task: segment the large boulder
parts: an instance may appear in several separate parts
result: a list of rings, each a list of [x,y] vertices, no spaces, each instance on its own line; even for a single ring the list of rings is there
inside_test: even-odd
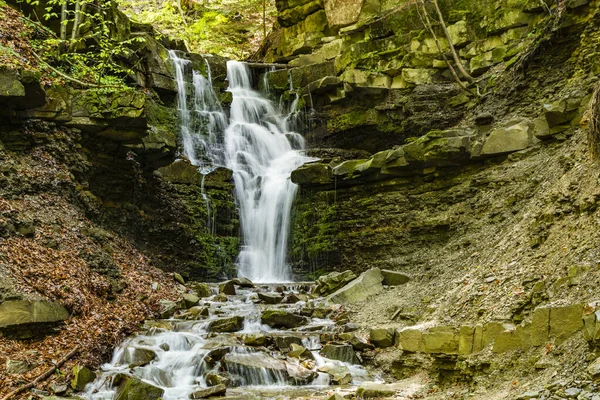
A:
[[[383,284],[382,286],[383,277],[379,268],[373,268],[363,273],[356,279],[327,297],[330,302],[342,304],[349,304],[365,300],[370,296],[379,293],[383,290]]]
[[[315,288],[313,289],[314,293],[322,295],[326,295],[330,294],[334,292],[341,287],[345,285],[353,280],[357,277],[355,273],[349,270],[342,272],[333,272],[322,276],[317,279]]]
[[[222,318],[211,321],[208,325],[207,330],[210,332],[217,332],[221,333],[228,332],[235,332],[243,329],[244,323],[244,317],[240,316],[232,316],[234,317]]]
[[[308,324],[308,320],[306,317],[283,310],[264,310],[261,317],[261,322],[274,328],[285,328],[289,329],[298,327],[304,325]]]
[[[382,348],[390,347],[394,344],[395,328],[375,328],[370,331],[370,342],[377,347]]]
[[[233,281],[227,281],[220,284],[219,285],[219,292],[220,294],[231,295],[236,295],[236,292],[235,287]]]
[[[401,285],[406,283],[410,280],[409,276],[403,273],[395,271],[387,270],[381,270],[383,278],[383,284],[390,286],[396,286]]]
[[[283,298],[282,294],[276,293],[268,293],[258,292],[258,298],[263,302],[267,304],[278,304],[282,302]]]
[[[70,383],[72,388],[78,391],[82,391],[87,384],[95,380],[96,374],[85,366],[78,365],[73,368],[72,373],[73,371],[73,376]]]
[[[70,314],[63,306],[56,302],[40,301],[6,301],[0,304],[0,332],[9,337],[21,338],[22,339],[31,338],[51,331],[53,326],[69,318]]]
[[[224,369],[230,374],[239,378],[242,384],[268,384],[280,381],[286,381],[289,377],[285,361],[280,360],[263,353],[238,354],[234,353],[225,355],[221,361]],[[254,381],[254,377],[261,377],[263,381],[259,382]]]
[[[348,367],[344,366],[336,366],[329,364],[327,364],[318,368],[318,371],[329,374],[330,384],[337,385],[343,385],[351,383],[352,379],[352,376]]]

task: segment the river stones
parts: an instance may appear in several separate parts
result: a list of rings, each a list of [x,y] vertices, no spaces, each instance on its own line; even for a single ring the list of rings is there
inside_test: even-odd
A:
[[[258,352],[259,353],[241,354],[228,354],[224,356],[221,362],[225,370],[230,374],[238,377],[242,384],[258,384],[253,380],[259,376],[263,384],[272,384],[280,382],[287,382],[289,376],[285,362],[277,359],[266,354]]]
[[[227,386],[231,381],[231,379],[226,376],[212,372],[206,375],[206,382],[207,386],[213,386],[222,385],[220,384]]]
[[[233,281],[227,281],[220,284],[219,285],[219,292],[220,294],[231,295],[236,295],[236,292],[235,287]]]
[[[394,343],[395,329],[391,328],[375,328],[370,331],[370,342],[377,347],[382,348],[391,347]]]
[[[293,343],[289,346],[291,346],[291,350],[288,352],[287,356],[289,357],[296,358],[302,360],[308,359],[313,360],[314,360],[314,356],[311,351],[310,351],[301,345],[295,344],[297,343]]]
[[[338,345],[332,344],[324,345],[320,352],[321,355],[327,358],[353,364],[360,364],[359,360],[355,353],[352,345],[348,344]]]
[[[267,304],[278,304],[282,302],[283,298],[281,294],[275,293],[266,293],[258,292],[257,294],[259,299],[263,302]]]
[[[234,316],[232,317],[216,319],[208,323],[207,330],[210,332],[217,332],[221,333],[228,332],[236,332],[243,329],[244,321],[244,317],[240,316]]]
[[[135,377],[124,376],[120,383],[114,400],[157,400],[164,395],[164,390],[142,381]]]
[[[286,363],[286,367],[288,375],[288,383],[295,385],[308,385],[319,375],[315,372],[301,366],[289,363]]]
[[[243,339],[244,345],[249,346],[255,347],[266,346],[268,341],[268,337],[264,334],[258,333],[254,333],[256,334],[248,334],[243,336]]]
[[[189,308],[194,306],[198,304],[199,298],[198,296],[192,293],[186,293],[182,296],[185,303],[186,308]]]
[[[316,284],[313,290],[313,293],[321,295],[327,295],[332,293],[356,278],[355,273],[349,270],[342,272],[333,272],[322,276],[317,279]]]
[[[291,350],[293,344],[302,345],[302,341],[300,337],[288,335],[282,335],[280,336],[273,336],[273,340],[276,346],[279,350],[283,352],[287,352]]]
[[[340,366],[328,364],[318,368],[318,372],[323,372],[329,374],[330,384],[339,385],[343,385],[351,383],[352,379],[352,376],[348,367],[342,365]]]
[[[130,348],[123,353],[121,357],[117,363],[117,365],[128,365],[131,367],[142,366],[147,364],[151,362],[156,357],[156,353],[153,350],[141,348]]]
[[[235,286],[236,285],[239,286],[243,288],[251,288],[255,287],[255,286],[252,281],[245,277],[237,277],[239,278],[234,278],[231,280]]]
[[[225,384],[219,384],[214,386],[203,389],[198,390],[192,393],[190,396],[191,399],[202,399],[211,397],[216,396],[224,396],[226,393],[226,388]]]
[[[196,306],[189,308],[187,312],[189,314],[193,317],[197,319],[201,317],[208,317],[209,315],[209,311],[208,307],[199,306]]]
[[[264,310],[261,317],[261,322],[274,328],[285,328],[289,329],[298,327],[304,325],[308,324],[308,320],[306,317],[283,310]]]
[[[195,283],[191,283],[187,286],[190,286],[196,293],[200,298],[210,297],[214,294],[212,289],[211,286],[205,283],[201,282],[193,282]]]
[[[96,374],[85,366],[77,365],[72,369],[73,377],[70,383],[72,388],[78,391],[82,391],[88,383],[92,382],[96,378]]]

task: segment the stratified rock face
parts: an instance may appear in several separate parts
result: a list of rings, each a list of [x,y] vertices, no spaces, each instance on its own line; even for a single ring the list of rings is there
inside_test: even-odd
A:
[[[70,313],[61,305],[55,302],[39,301],[6,301],[0,304],[0,330],[8,337],[28,338],[53,331],[52,326],[66,320],[70,317]]]
[[[324,296],[332,293],[341,287],[345,285],[357,277],[353,272],[348,270],[343,272],[333,272],[329,274],[321,276],[317,279],[315,287],[313,292]]]

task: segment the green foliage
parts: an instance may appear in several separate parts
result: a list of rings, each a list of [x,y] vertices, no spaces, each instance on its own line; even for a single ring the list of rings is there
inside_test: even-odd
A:
[[[151,24],[158,30],[170,37],[184,41],[192,52],[217,54],[225,57],[243,59],[255,52],[263,38],[262,26],[263,20],[262,0],[245,0],[237,1],[227,0],[195,1],[159,0],[120,0],[119,5],[129,17],[143,23]],[[276,11],[273,0],[268,0],[266,4],[267,30],[271,29],[276,17]]]

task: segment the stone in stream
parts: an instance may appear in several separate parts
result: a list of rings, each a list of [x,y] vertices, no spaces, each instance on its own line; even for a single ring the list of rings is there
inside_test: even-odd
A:
[[[310,384],[318,375],[317,373],[301,366],[290,363],[286,363],[287,372],[289,376],[288,383],[301,386]]]
[[[349,332],[345,333],[338,334],[340,340],[346,341],[350,343],[356,351],[370,350],[374,348],[372,344],[363,339],[359,337],[353,332]]]
[[[296,336],[286,335],[281,336],[273,336],[273,340],[276,346],[279,350],[283,352],[287,352],[291,350],[293,344],[302,345],[302,341],[300,337]]]
[[[380,272],[379,268],[373,268],[363,273],[357,278],[335,292],[327,297],[330,302],[344,305],[365,300],[369,297],[383,291],[383,284],[382,286],[383,277]]]
[[[243,384],[271,384],[279,382],[286,382],[289,377],[285,362],[272,357],[264,353],[239,354],[228,354],[223,357],[221,361],[224,369],[232,375],[239,377]]]
[[[72,369],[73,377],[70,383],[72,389],[79,391],[83,390],[87,384],[95,380],[96,374],[85,366],[77,365]]]
[[[313,360],[314,360],[314,356],[311,351],[310,351],[304,347],[295,343],[290,344],[291,348],[291,349],[287,354],[288,357],[296,358],[302,360],[308,359]]]
[[[160,300],[159,303],[161,307],[160,314],[160,318],[165,319],[171,318],[179,308],[179,306],[176,302],[169,300]]]
[[[383,277],[383,284],[390,286],[396,286],[404,284],[410,281],[410,277],[407,275],[400,272],[388,270],[380,270]]]
[[[331,344],[327,344],[321,349],[320,354],[325,357],[333,360],[337,360],[353,364],[360,364],[359,360],[354,351],[353,346],[349,344],[339,345]]]
[[[217,319],[210,322],[207,327],[207,331],[212,332],[224,333],[227,332],[235,332],[243,329],[244,321],[244,317],[240,316],[232,316],[234,317],[223,318]]]
[[[258,333],[254,334],[248,334],[243,336],[243,339],[244,345],[253,347],[266,346],[268,341],[268,337],[263,334]]]
[[[318,368],[318,372],[323,372],[329,374],[330,384],[337,385],[342,385],[349,384],[352,380],[352,376],[350,370],[345,366],[341,365],[341,366],[327,364]]]
[[[259,299],[263,302],[267,304],[278,304],[282,302],[283,298],[281,294],[273,293],[266,293],[258,292],[257,294]]]
[[[227,281],[220,284],[219,285],[219,292],[220,294],[231,295],[236,295],[236,292],[234,284],[232,281]]]
[[[132,348],[130,347],[124,351],[117,363],[117,365],[128,365],[131,367],[142,366],[147,364],[156,358],[156,354],[153,350],[140,348]]]
[[[197,319],[201,317],[208,317],[209,315],[209,311],[208,307],[198,306],[194,306],[190,308],[189,308],[187,312],[188,313],[193,317]]]
[[[119,385],[116,393],[115,400],[157,400],[164,395],[164,390],[144,382],[135,377],[124,376]]]
[[[251,280],[245,277],[237,277],[239,278],[234,278],[231,280],[235,286],[236,285],[239,286],[243,288],[251,288],[255,287],[255,286]]]
[[[198,390],[192,393],[190,396],[191,399],[202,399],[211,397],[216,396],[225,396],[226,392],[226,384],[219,384],[214,386],[203,389]]]
[[[318,294],[324,296],[332,293],[343,286],[355,279],[356,279],[355,273],[349,270],[342,272],[333,272],[322,276],[317,279],[316,284],[313,290],[313,293]]]
[[[370,342],[375,346],[380,348],[384,348],[391,347],[394,343],[395,329],[391,328],[374,328],[376,329],[371,329],[370,334]]]
[[[293,304],[298,302],[302,300],[294,293],[289,293],[283,298],[282,303],[287,304]]]
[[[308,324],[308,319],[300,315],[296,314],[283,310],[265,310],[262,314],[261,319],[261,323],[268,325],[274,328],[285,328],[289,329]]]
[[[227,386],[230,382],[231,380],[227,377],[223,375],[211,372],[207,374],[206,379],[207,386],[212,386],[223,385]]]
[[[198,304],[199,298],[198,296],[193,293],[186,293],[182,296],[185,303],[186,308],[190,308]]]
[[[210,297],[214,294],[212,289],[211,286],[205,283],[201,282],[193,282],[195,283],[190,283],[189,285],[197,294],[200,298]]]

